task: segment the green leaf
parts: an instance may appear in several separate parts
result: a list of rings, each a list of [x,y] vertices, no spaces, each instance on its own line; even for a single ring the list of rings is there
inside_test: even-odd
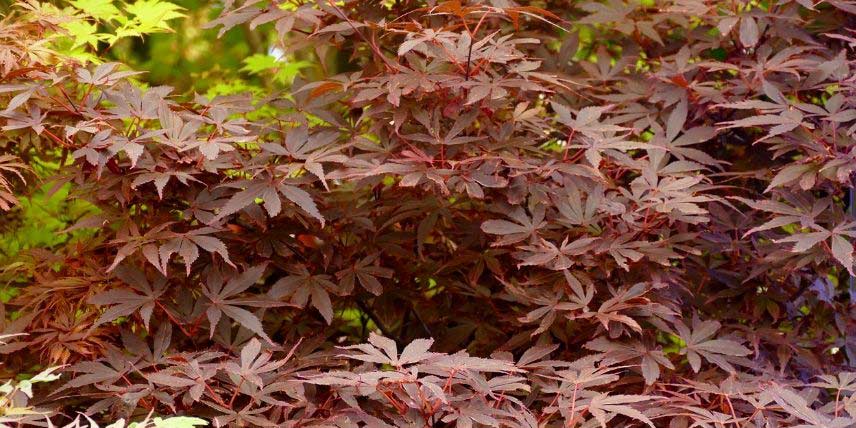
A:
[[[167,21],[179,18],[186,16],[179,12],[182,8],[175,4],[158,0],[137,0],[133,4],[126,6],[125,11],[135,16],[133,21],[126,24],[129,29],[133,29],[145,34],[172,30]]]
[[[120,16],[120,11],[113,5],[112,0],[72,0],[71,5],[86,15],[104,21],[109,21],[118,19]]]
[[[290,62],[283,60],[279,60],[273,56],[265,54],[255,54],[243,60],[244,66],[240,69],[254,75],[270,70],[275,70],[274,79],[281,83],[287,83],[291,82],[301,69],[311,66],[311,63],[304,61],[296,61]]]
[[[311,63],[304,61],[294,61],[296,62],[280,63],[280,66],[275,75],[275,80],[284,83],[290,83],[299,72],[302,69],[311,66]]]
[[[99,41],[106,39],[106,35],[97,33],[97,25],[81,19],[68,22],[61,24],[73,41],[71,48],[72,49],[88,44],[95,49]]]
[[[123,428],[125,425],[125,420],[121,418],[120,419],[114,422],[109,425],[105,426],[105,428]],[[136,426],[138,424],[134,423],[128,424],[128,428],[132,428]]]
[[[244,59],[242,63],[246,64],[241,68],[242,71],[246,71],[252,74],[258,74],[263,71],[277,67],[277,59],[271,55],[261,54],[255,54]]]
[[[208,422],[200,418],[181,416],[176,417],[171,417],[164,419],[157,417],[153,418],[153,423],[156,428],[193,428],[197,426],[204,426],[208,425]]]

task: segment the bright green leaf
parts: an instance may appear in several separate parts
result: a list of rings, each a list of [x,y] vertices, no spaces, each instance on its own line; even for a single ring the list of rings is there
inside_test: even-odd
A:
[[[109,21],[117,19],[120,15],[120,11],[113,4],[112,0],[71,0],[71,5],[85,14],[94,18],[104,21]]]
[[[290,83],[293,79],[298,74],[301,69],[311,66],[310,62],[302,61],[292,62],[283,64],[277,71],[275,75],[275,79],[280,82],[285,83]]]
[[[157,417],[153,419],[154,426],[157,428],[193,428],[197,426],[204,426],[208,425],[208,422],[202,419],[193,417],[177,416],[179,417],[171,417],[164,419]]]
[[[243,59],[244,66],[240,70],[249,72],[251,74],[257,74],[263,71],[277,67],[277,59],[271,55],[261,54],[256,54]]]
[[[126,25],[126,27],[136,30],[144,34],[157,32],[172,31],[167,21],[186,16],[179,12],[184,9],[175,4],[158,0],[138,0],[131,4],[126,6],[125,10],[134,16],[134,20]]]
[[[94,48],[97,47],[98,42],[106,38],[104,34],[97,34],[97,25],[88,22],[84,20],[74,20],[62,24],[63,28],[68,31],[69,37],[71,37],[73,41],[71,49],[88,44]]]

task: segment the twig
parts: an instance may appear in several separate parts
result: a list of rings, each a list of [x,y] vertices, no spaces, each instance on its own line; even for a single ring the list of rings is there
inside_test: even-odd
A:
[[[368,306],[362,299],[358,299],[357,304],[360,310],[367,315],[383,334],[386,337],[393,339],[395,339],[395,337],[389,329],[385,326]]]

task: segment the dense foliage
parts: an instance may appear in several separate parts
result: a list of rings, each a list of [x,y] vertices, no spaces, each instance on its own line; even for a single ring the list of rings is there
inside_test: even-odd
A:
[[[856,325],[853,276],[856,220],[845,210],[856,163],[855,3],[849,0],[359,1],[298,0],[201,2],[81,0],[50,3],[26,0],[4,7],[0,35],[0,380],[0,426],[59,424],[78,427],[139,421],[136,427],[251,426],[322,427],[852,427],[856,421]]]

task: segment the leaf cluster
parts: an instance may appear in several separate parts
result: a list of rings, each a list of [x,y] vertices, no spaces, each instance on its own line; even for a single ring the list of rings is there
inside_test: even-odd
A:
[[[856,105],[854,4],[846,0],[718,1],[683,0],[605,1],[228,1],[199,31],[225,38],[241,29],[265,49],[246,56],[239,71],[256,83],[227,82],[207,92],[147,84],[147,76],[113,60],[107,52],[121,40],[165,32],[191,11],[164,0],[78,0],[60,4],[20,1],[0,23],[0,214],[25,221],[39,191],[66,200],[57,237],[22,246],[0,260],[0,333],[16,339],[0,345],[3,379],[61,365],[62,387],[9,381],[0,410],[38,408],[40,413],[2,423],[82,426],[143,420],[140,426],[212,426],[365,427],[846,427],[856,425],[856,327],[853,243],[856,227],[847,196],[856,167]]]

